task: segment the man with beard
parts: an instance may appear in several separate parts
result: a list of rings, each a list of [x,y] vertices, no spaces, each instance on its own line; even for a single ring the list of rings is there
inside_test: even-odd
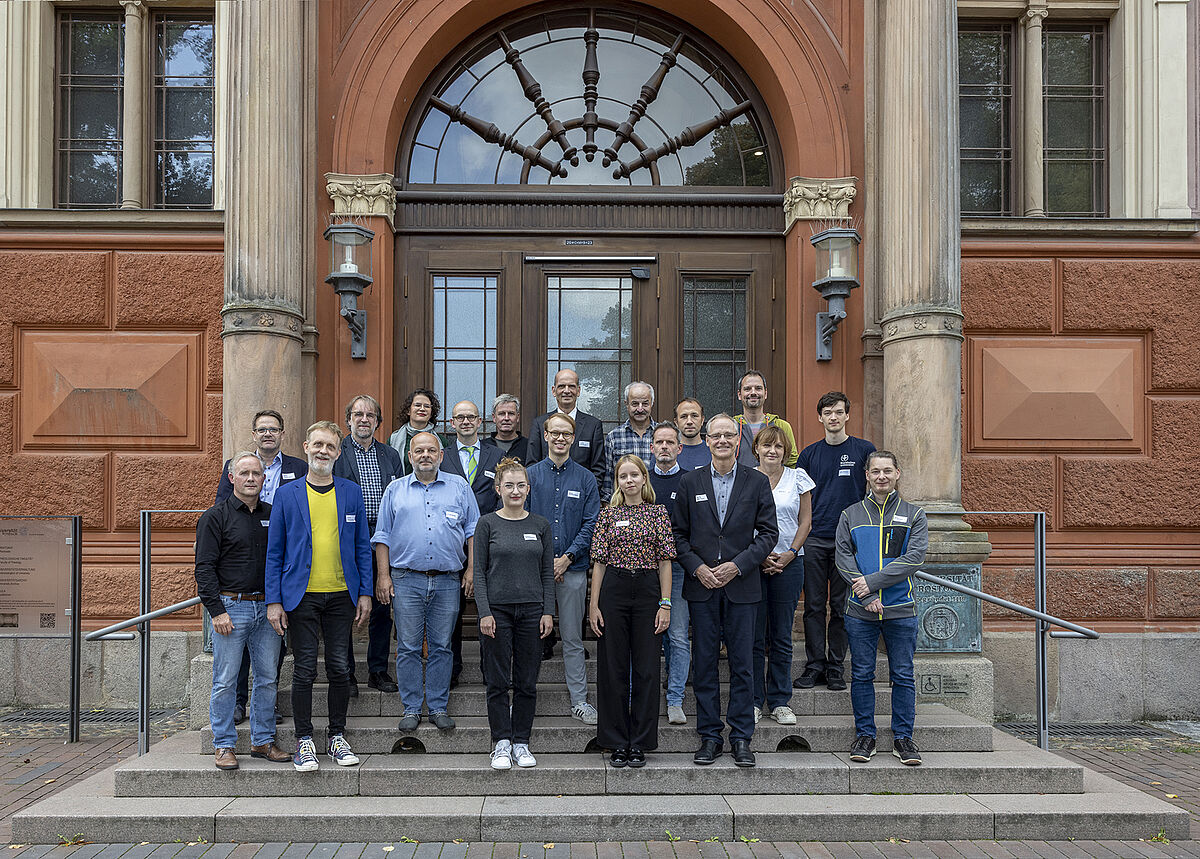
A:
[[[695,398],[685,397],[676,404],[674,411],[674,422],[678,426],[681,437],[681,448],[677,460],[680,468],[685,472],[708,466],[711,462],[711,453],[701,433],[705,420],[703,405]]]
[[[605,439],[605,473],[600,490],[601,501],[606,503],[612,494],[615,481],[614,473],[617,463],[622,456],[629,454],[637,455],[646,465],[648,470],[653,467],[655,460],[652,444],[654,422],[651,416],[655,398],[654,389],[649,383],[642,381],[633,381],[624,388],[623,397],[628,418],[625,422],[609,432]]]
[[[761,371],[750,369],[739,378],[737,396],[743,407],[743,413],[736,416],[741,432],[738,453],[738,461],[753,467],[757,467],[757,459],[753,452],[753,441],[758,432],[766,426],[774,426],[779,428],[789,440],[791,453],[783,465],[790,467],[795,466],[797,459],[797,449],[792,428],[788,422],[777,415],[764,412],[767,395],[764,376]]]
[[[312,686],[315,679],[319,640],[323,638],[326,673],[329,680],[327,753],[341,767],[360,763],[343,736],[348,705],[350,664],[349,644],[351,623],[365,624],[372,609],[372,563],[366,509],[359,485],[333,475],[334,464],[340,453],[341,430],[333,421],[320,421],[309,427],[304,445],[309,468],[305,481],[295,481],[276,492],[268,532],[265,589],[269,622],[281,636],[290,628],[295,664],[291,695],[298,747],[292,762],[299,772],[318,769],[312,724]]]

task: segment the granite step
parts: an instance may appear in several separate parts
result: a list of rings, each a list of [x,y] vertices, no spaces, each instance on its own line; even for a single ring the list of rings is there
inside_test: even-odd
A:
[[[484,754],[493,747],[486,716],[456,717],[457,728],[442,732],[423,719],[416,731],[400,734],[395,717],[362,717],[348,720],[344,736],[358,754],[370,754],[409,750],[438,754]],[[757,725],[752,745],[756,751],[804,751],[839,752],[848,750],[854,738],[854,721],[843,715],[800,716],[796,726],[782,726],[766,718]],[[990,751],[993,729],[942,705],[918,705],[915,740],[923,751]],[[545,753],[584,753],[595,747],[596,728],[565,716],[536,718],[531,737],[531,747]],[[695,724],[675,726],[659,720],[659,745],[662,752],[693,752],[698,744]],[[277,740],[283,748],[295,748],[294,722],[288,717],[277,728]],[[237,751],[248,753],[250,739],[248,723],[238,726]],[[891,751],[891,734],[885,720],[879,720],[879,749]],[[210,727],[200,730],[199,752],[212,753]],[[314,722],[314,740],[321,749],[326,740],[324,719]]]
[[[209,757],[184,750],[154,754],[124,762],[116,768],[114,791],[116,796],[404,796],[408,795],[483,796],[774,794],[782,793],[831,794],[1080,793],[1083,788],[1083,767],[1037,750],[990,752],[927,752],[921,768],[906,767],[885,752],[868,764],[852,764],[846,754],[811,752],[762,752],[754,769],[738,769],[727,754],[710,767],[696,767],[689,754],[650,752],[644,769],[613,768],[603,754],[548,754],[535,750],[539,764],[535,768],[493,772],[487,755],[364,754],[358,767],[339,767],[322,754],[318,772],[299,774],[288,764],[275,764],[243,756],[238,772],[217,770]]]

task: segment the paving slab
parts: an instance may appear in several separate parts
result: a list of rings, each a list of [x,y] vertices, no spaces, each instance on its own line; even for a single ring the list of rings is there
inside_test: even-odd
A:
[[[630,840],[664,840],[668,829],[675,838],[702,840],[708,838],[733,839],[733,816],[724,798],[716,796],[575,796],[571,797],[490,797],[484,800],[480,829],[484,840],[536,839],[541,841]]]
[[[624,794],[656,795],[673,794],[812,793],[845,793],[848,788],[848,769],[846,763],[827,753],[764,753],[757,755],[757,767],[741,768],[734,765],[730,756],[724,755],[711,765],[701,767],[693,764],[691,754],[666,754],[652,752],[647,754],[647,766],[640,769],[606,767],[606,792],[611,795]]]
[[[962,838],[963,839],[993,838],[993,813],[971,797],[952,795],[825,796],[819,795],[745,795],[724,797],[734,813],[734,838],[835,842],[885,840],[896,837],[913,840]]]
[[[264,841],[281,833],[296,841],[350,841],[379,840],[399,842],[406,838],[425,841],[479,840],[482,799],[478,797],[439,797],[421,796],[359,797],[325,797],[317,804],[304,797],[259,797],[235,799],[217,813],[215,819],[215,838],[220,841]]]

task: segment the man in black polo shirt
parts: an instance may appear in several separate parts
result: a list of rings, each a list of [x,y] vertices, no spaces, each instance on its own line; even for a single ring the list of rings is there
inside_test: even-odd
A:
[[[203,513],[198,523],[195,556],[195,576],[199,596],[211,616],[213,628],[213,682],[210,701],[210,716],[215,752],[215,765],[221,769],[237,769],[239,765],[233,750],[238,737],[234,723],[235,689],[244,649],[249,652],[255,687],[250,702],[251,728],[251,756],[277,762],[288,762],[292,756],[275,745],[275,699],[281,639],[267,620],[264,579],[267,537],[271,507],[259,499],[264,477],[263,464],[254,452],[242,451],[230,459],[228,469],[232,490],[229,497]]]

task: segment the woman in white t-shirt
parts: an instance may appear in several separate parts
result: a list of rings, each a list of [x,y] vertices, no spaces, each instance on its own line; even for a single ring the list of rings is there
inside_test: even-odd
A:
[[[792,633],[795,614],[803,586],[803,544],[810,530],[812,517],[811,490],[816,486],[805,470],[782,465],[792,453],[792,443],[781,429],[768,425],[758,432],[754,439],[753,451],[759,463],[758,468],[770,481],[775,502],[779,537],[773,551],[762,564],[763,580],[763,596],[759,605],[755,627],[754,662],[754,714],[756,724],[764,713],[783,725],[795,725],[796,717],[789,705],[792,693],[791,673],[793,652]]]

